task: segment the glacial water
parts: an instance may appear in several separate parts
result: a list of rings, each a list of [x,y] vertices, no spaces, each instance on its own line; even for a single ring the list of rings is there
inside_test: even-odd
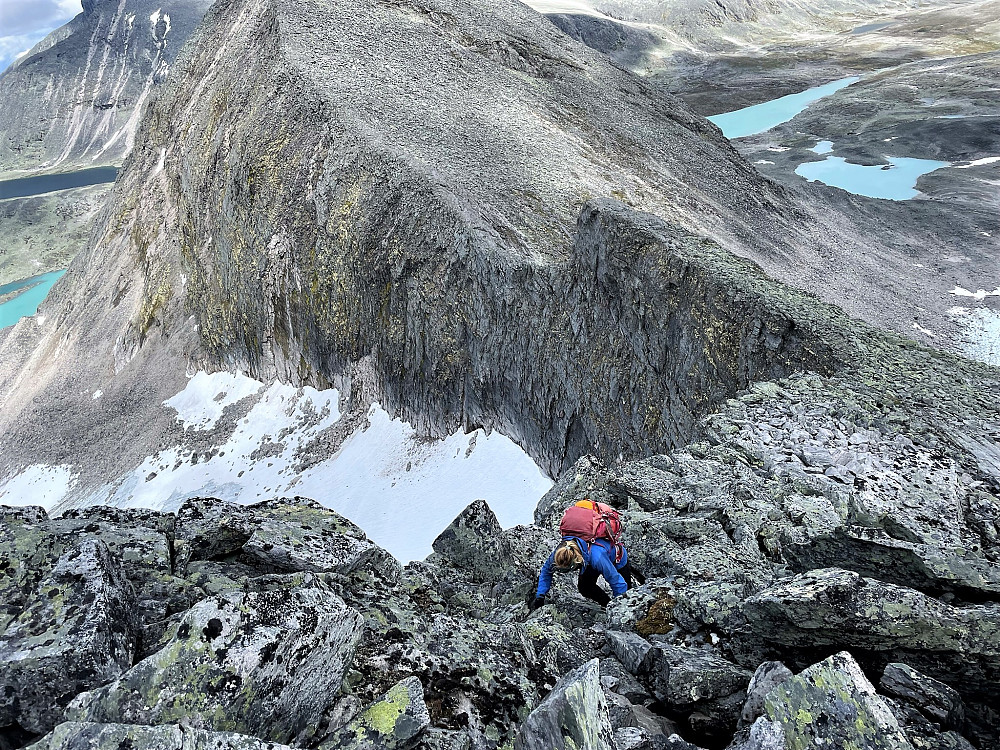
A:
[[[98,167],[89,169],[65,173],[41,175],[0,181],[0,200],[33,196],[56,191],[114,182],[117,177],[118,169],[114,167]]]
[[[921,176],[950,165],[949,162],[899,157],[887,157],[889,165],[868,166],[850,163],[844,157],[828,156],[824,161],[802,163],[794,172],[810,181],[817,181],[861,196],[899,201],[911,199],[920,195],[915,183]],[[828,153],[828,151],[817,151],[817,153]]]
[[[734,139],[762,133],[792,119],[811,104],[844,88],[858,81],[859,77],[855,76],[835,81],[800,92],[731,112],[715,115],[707,118],[719,127],[727,138]]]
[[[19,294],[0,305],[0,329],[15,325],[22,317],[33,316],[37,311],[38,307],[48,294],[54,284],[64,274],[65,270],[46,273],[29,279],[0,286],[0,297],[22,290]]]

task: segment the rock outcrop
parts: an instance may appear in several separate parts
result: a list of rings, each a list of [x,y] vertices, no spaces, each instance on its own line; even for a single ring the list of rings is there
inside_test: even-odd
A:
[[[47,662],[23,658],[28,643],[16,617],[8,613],[0,662],[6,747],[116,750],[126,737],[134,746],[251,750],[266,742],[310,749],[484,750],[574,747],[604,750],[721,747],[737,750],[783,750],[830,742],[844,747],[949,748],[987,747],[1000,733],[990,702],[999,681],[994,669],[1000,637],[990,627],[990,604],[952,606],[898,585],[863,579],[858,573],[817,569],[797,576],[767,557],[768,579],[748,582],[739,566],[717,567],[711,580],[671,570],[618,598],[607,612],[581,598],[570,576],[557,576],[548,604],[531,613],[527,606],[536,571],[558,537],[539,525],[502,530],[485,502],[472,503],[441,535],[430,558],[399,569],[341,517],[304,498],[285,498],[245,507],[206,498],[188,501],[175,518],[145,511],[96,508],[51,520],[38,508],[5,509],[0,583],[39,635]],[[102,585],[120,593],[114,620],[133,640],[119,644],[94,637],[107,611],[91,593],[88,563],[78,550],[89,550],[104,568],[120,572]],[[692,533],[676,522],[660,540],[631,537],[636,549],[671,560],[669,548]],[[485,576],[483,542],[518,551],[512,564]],[[144,548],[152,560],[164,542],[171,551],[166,572],[140,565]],[[252,538],[263,527],[275,549],[302,552],[261,557]],[[77,587],[50,598],[47,581],[65,577],[71,564]],[[539,509],[568,501],[581,482],[566,482]],[[88,612],[80,625],[67,630],[55,609]],[[629,532],[638,533],[649,510],[626,508]],[[641,461],[618,470],[639,493]],[[353,545],[368,550],[352,565],[334,553]],[[707,548],[734,544],[727,534],[698,537]],[[599,479],[601,467],[590,458],[580,467]],[[43,583],[25,587],[29,572]],[[851,648],[824,660],[821,653]]]

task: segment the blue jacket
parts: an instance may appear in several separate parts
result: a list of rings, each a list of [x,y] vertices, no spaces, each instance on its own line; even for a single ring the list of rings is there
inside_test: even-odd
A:
[[[602,539],[595,540],[592,545],[581,539],[572,537],[564,537],[564,541],[571,538],[577,542],[583,554],[584,560],[584,570],[588,567],[595,569],[610,585],[614,596],[619,596],[625,593],[628,587],[627,583],[619,571],[624,568],[628,561],[627,551],[623,549],[623,554],[620,563],[616,566],[614,562],[614,552],[612,542]],[[549,592],[555,568],[554,561],[555,551],[553,551],[542,567],[536,593],[536,597],[544,596]]]

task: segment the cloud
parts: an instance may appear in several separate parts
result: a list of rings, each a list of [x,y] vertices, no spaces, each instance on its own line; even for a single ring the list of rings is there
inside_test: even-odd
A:
[[[28,50],[52,31],[70,20],[82,10],[80,0],[0,0],[0,29],[3,33],[0,37],[0,71],[4,70],[19,56]]]
[[[68,21],[82,10],[79,0],[0,0],[0,26],[3,30],[3,38],[21,37],[50,31]]]

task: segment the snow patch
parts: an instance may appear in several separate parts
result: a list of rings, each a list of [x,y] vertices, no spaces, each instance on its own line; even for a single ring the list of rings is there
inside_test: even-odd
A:
[[[62,465],[56,466],[37,464],[25,469],[13,477],[0,484],[0,505],[17,506],[41,506],[49,510],[59,503],[75,485],[76,479],[71,467]]]
[[[957,296],[969,297],[982,302],[986,297],[993,296],[1000,296],[1000,287],[990,292],[981,289],[975,292],[970,291],[958,286],[956,286],[950,293]]]
[[[101,390],[97,390],[93,393],[92,398],[93,400],[97,400],[101,398],[103,395],[103,391]]]
[[[913,323],[913,328],[919,332],[924,334],[930,337],[936,337],[936,334],[929,330],[921,326],[917,323]]]
[[[185,389],[162,404],[178,411],[177,419],[184,424],[185,429],[206,430],[214,428],[226,407],[259,392],[264,384],[238,373],[219,372],[211,374],[201,371],[192,377]]]
[[[957,169],[966,169],[990,164],[1000,162],[1000,156],[997,156],[984,158],[962,165],[956,166]]]
[[[486,499],[504,526],[531,522],[535,505],[553,484],[512,440],[496,432],[457,433],[440,440],[420,436],[410,424],[390,417],[378,404],[372,406],[360,425],[338,440],[336,427],[341,418],[337,390],[297,389],[277,382],[269,387],[239,374],[197,372],[182,392],[165,402],[187,429],[182,443],[150,456],[134,471],[73,504],[103,504],[174,511],[189,497],[211,496],[246,504],[274,497],[298,495],[315,499],[358,524],[371,539],[404,562],[426,557],[436,536],[473,500]],[[238,420],[228,437],[203,432],[216,426],[225,406],[248,396],[257,399],[244,418]]]

